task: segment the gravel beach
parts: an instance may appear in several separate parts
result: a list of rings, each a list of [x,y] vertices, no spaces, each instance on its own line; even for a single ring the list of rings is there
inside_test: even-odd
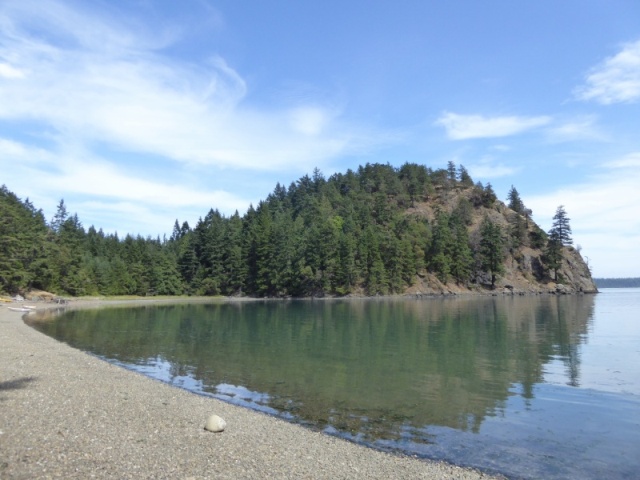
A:
[[[12,311],[5,305],[0,307],[0,479],[96,478],[137,479],[275,478],[308,479],[322,478],[467,479],[490,478],[487,474],[446,464],[388,454],[363,447],[256,412],[182,390],[107,363],[48,337],[24,324],[21,313]],[[216,413],[228,423],[223,434],[204,431],[206,419]]]

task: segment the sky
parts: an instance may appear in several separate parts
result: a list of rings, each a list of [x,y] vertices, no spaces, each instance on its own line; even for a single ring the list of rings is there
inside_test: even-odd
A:
[[[408,161],[444,169],[449,161],[465,166],[475,182],[490,183],[503,202],[513,184],[540,227],[549,231],[556,208],[565,206],[575,241],[596,277],[640,277],[640,3],[636,0],[543,0],[531,2],[461,0],[454,2],[400,0],[393,2],[362,0],[219,0],[0,0],[0,182],[22,199],[28,199],[51,220],[61,199],[83,224],[120,235],[170,236],[175,220],[193,225],[212,208],[226,215],[241,214],[271,193],[278,182],[286,187],[317,168],[327,177],[369,163],[389,163],[397,168]]]

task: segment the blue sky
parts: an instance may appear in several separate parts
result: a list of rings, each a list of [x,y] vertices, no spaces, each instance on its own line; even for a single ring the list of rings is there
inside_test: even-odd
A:
[[[327,176],[374,161],[399,166],[408,161],[443,169],[450,160],[467,168],[475,181],[490,182],[502,201],[513,184],[538,223],[548,231],[556,208],[563,204],[571,220],[574,240],[598,277],[640,276],[640,2],[634,1],[397,1],[363,1],[111,0],[97,1],[1,0],[0,5],[0,181],[23,199],[28,197],[50,220],[61,197],[84,224],[120,234],[169,235],[176,219],[194,224],[212,207],[230,215],[262,200],[279,182],[286,186],[317,167]]]

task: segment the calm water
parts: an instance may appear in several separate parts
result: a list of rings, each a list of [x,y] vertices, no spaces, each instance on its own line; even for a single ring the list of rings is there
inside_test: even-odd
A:
[[[368,445],[447,461],[517,478],[640,478],[640,289],[610,289],[595,296],[503,297],[416,300],[412,299],[301,301],[219,303],[71,311],[50,322],[33,322],[34,327],[73,346],[175,385],[279,416]]]

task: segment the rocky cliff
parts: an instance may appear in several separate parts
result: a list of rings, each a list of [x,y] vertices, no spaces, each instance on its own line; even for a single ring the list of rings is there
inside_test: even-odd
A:
[[[410,295],[433,295],[475,293],[530,294],[562,294],[597,293],[598,289],[593,279],[589,268],[578,250],[572,246],[565,246],[562,250],[562,259],[557,280],[545,257],[546,233],[530,218],[530,214],[521,215],[507,207],[503,202],[496,200],[491,207],[476,207],[471,214],[472,218],[468,230],[472,242],[477,242],[480,235],[480,225],[485,216],[500,226],[505,238],[503,273],[499,275],[493,289],[488,274],[480,274],[469,284],[461,285],[451,281],[443,284],[434,274],[424,271],[418,275],[414,284],[405,292]],[[429,201],[416,205],[409,213],[421,215],[432,221],[443,208],[450,215],[462,200],[473,201],[473,189],[468,188],[440,193]],[[517,216],[525,227],[521,245],[515,246],[511,234]]]

